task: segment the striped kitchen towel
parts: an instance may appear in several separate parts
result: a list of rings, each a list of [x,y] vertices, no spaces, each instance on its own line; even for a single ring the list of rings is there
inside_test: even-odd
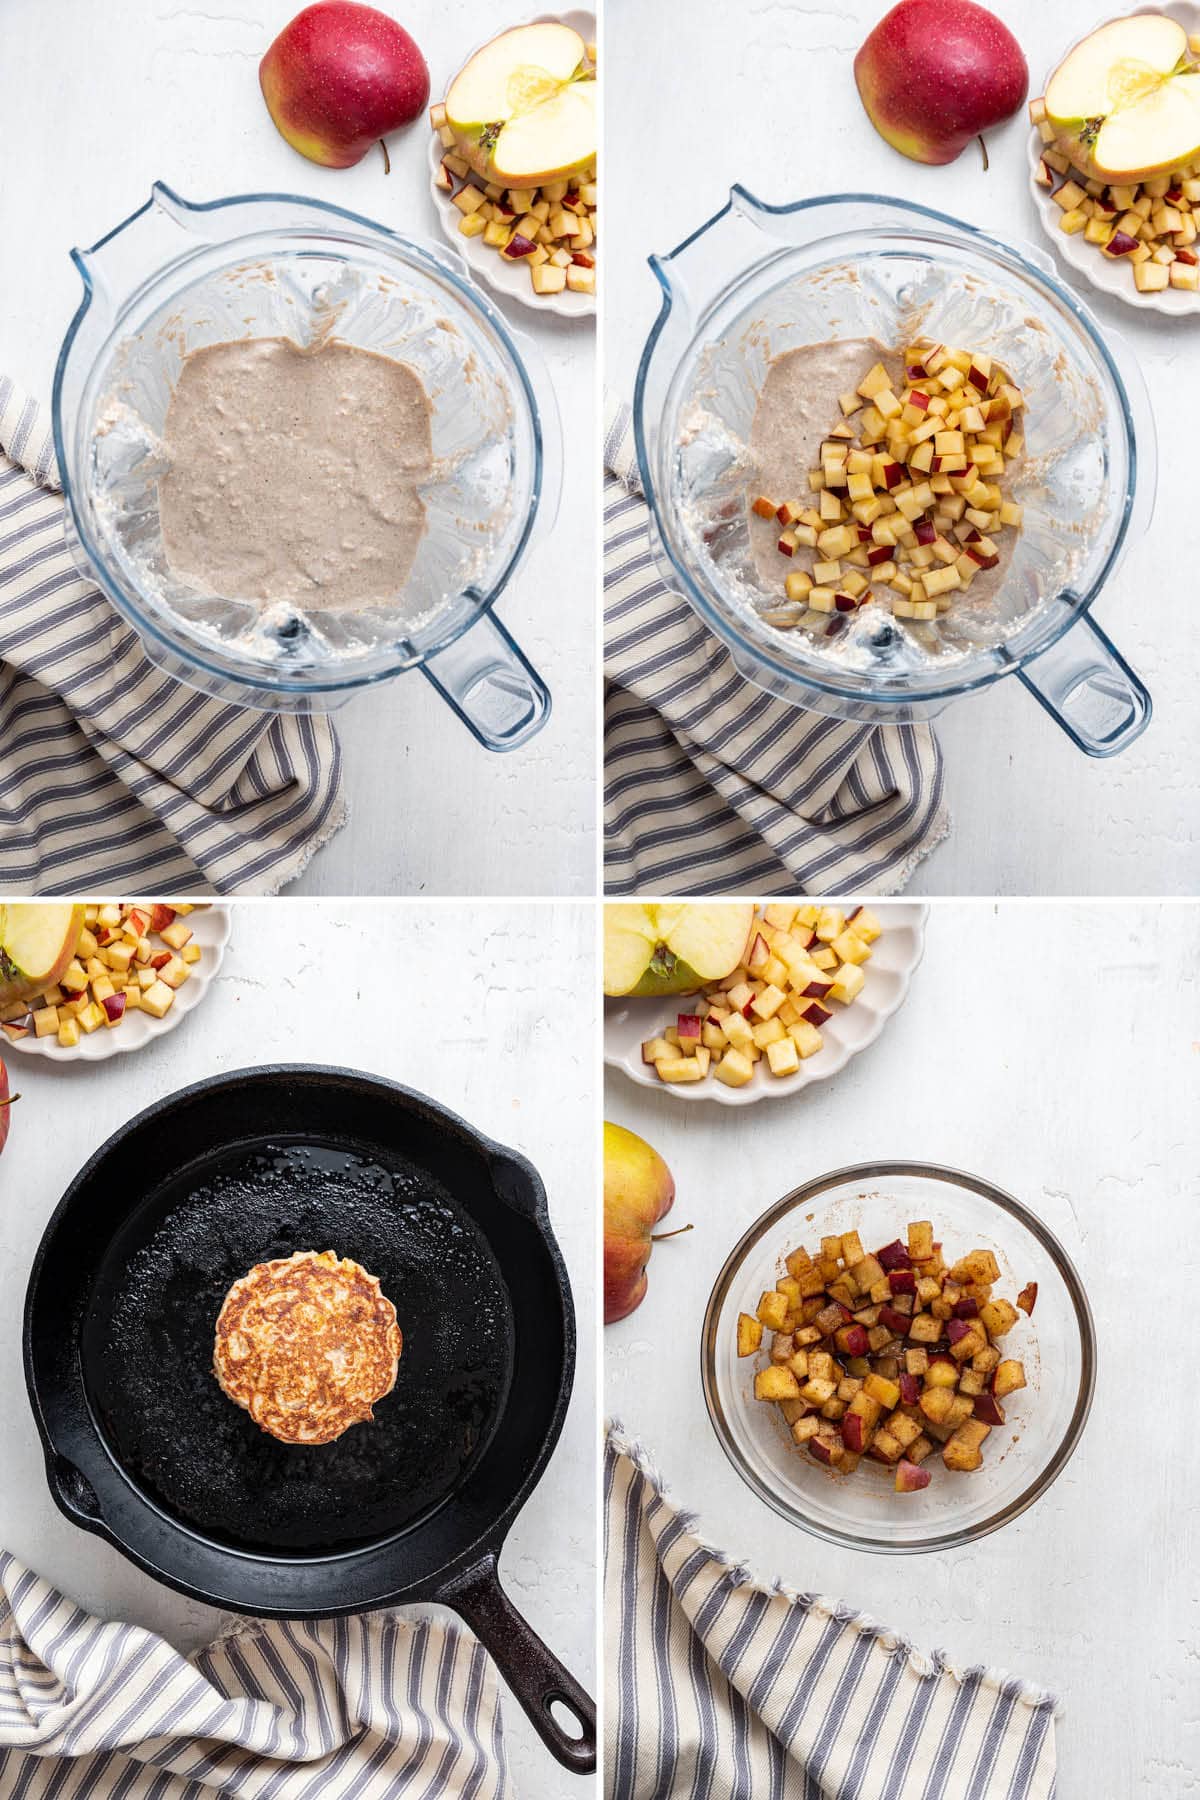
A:
[[[91,1618],[8,1554],[0,1552],[0,1800],[209,1800],[216,1795],[252,1800],[513,1800],[503,1744],[496,1672],[481,1645],[466,1632],[441,1623],[381,1613],[321,1622],[246,1624],[189,1660],[147,1630]]]
[[[630,410],[622,405],[611,421],[605,448],[605,882],[608,893],[828,895],[895,892],[948,830],[940,749],[930,726],[868,726],[842,722],[777,701],[740,677],[729,654],[682,598],[659,577],[651,547],[649,511],[640,492]]]
[[[979,1668],[957,1671],[938,1655],[927,1657],[892,1632],[836,1603],[778,1585],[768,1592],[696,1536],[692,1519],[673,1508],[642,1454],[612,1430],[606,1451],[606,1759],[608,1800],[1054,1800],[1056,1700],[1001,1672]]]
[[[136,635],[91,582],[80,575],[64,538],[62,503],[48,417],[5,378],[0,378],[0,893],[57,894],[120,889],[187,894],[271,894],[301,873],[310,857],[344,822],[338,743],[328,717],[263,714],[209,699],[164,675],[146,659]]]

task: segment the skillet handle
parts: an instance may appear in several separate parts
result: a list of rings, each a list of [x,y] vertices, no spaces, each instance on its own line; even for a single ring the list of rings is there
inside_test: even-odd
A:
[[[547,1747],[563,1767],[579,1774],[593,1773],[596,1767],[596,1704],[535,1633],[506,1595],[499,1581],[496,1555],[490,1552],[438,1593],[437,1598],[457,1611],[486,1648]],[[549,1709],[554,1700],[564,1705],[582,1728],[580,1737],[569,1736]]]

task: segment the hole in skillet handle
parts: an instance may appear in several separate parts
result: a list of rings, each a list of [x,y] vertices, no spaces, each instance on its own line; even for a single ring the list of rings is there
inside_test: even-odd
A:
[[[499,1583],[496,1552],[490,1552],[436,1593],[436,1599],[457,1611],[488,1651],[544,1743],[562,1766],[580,1775],[594,1773],[596,1766],[596,1708],[587,1693],[540,1639],[511,1602]],[[579,1729],[570,1732],[559,1718],[564,1709]]]

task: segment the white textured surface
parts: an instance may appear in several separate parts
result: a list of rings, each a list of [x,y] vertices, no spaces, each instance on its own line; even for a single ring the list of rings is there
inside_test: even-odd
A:
[[[376,151],[350,171],[319,168],[290,149],[272,125],[258,89],[257,62],[300,0],[152,0],[100,8],[88,0],[40,0],[36,7],[3,6],[0,102],[7,146],[0,186],[3,275],[0,279],[0,370],[49,403],[54,360],[80,294],[68,250],[94,241],[144,202],[156,177],[194,200],[257,189],[298,192],[347,206],[402,231],[436,240],[424,121],[390,139],[391,176]],[[502,757],[482,751],[419,673],[355,697],[339,715],[353,817],[290,893],[588,893],[594,889],[595,728],[594,645],[594,362],[592,326],[512,308],[509,319],[538,342],[557,389],[568,456],[557,533],[534,553],[497,611],[552,690],[551,721],[527,747]],[[482,0],[448,0],[433,7],[377,0],[413,32],[429,64],[435,99],[470,50],[506,21]]]
[[[1200,1152],[1200,955],[1193,907],[943,904],[932,909],[924,957],[906,1004],[877,1043],[833,1082],[797,1095],[793,1108],[683,1110],[607,1074],[607,1116],[644,1136],[666,1157],[678,1184],[671,1225],[693,1221],[696,1229],[654,1250],[648,1297],[635,1315],[605,1331],[606,1409],[645,1445],[679,1505],[698,1511],[702,1533],[762,1577],[837,1596],[962,1664],[990,1662],[1059,1692],[1067,1706],[1060,1737],[1060,1800],[1191,1800],[1200,1789],[1200,1520],[1195,1457],[1178,1436],[1195,1411],[1187,1358],[1164,1353],[1147,1369],[1146,1317],[1138,1318],[1137,1269],[1148,1256],[1182,1293],[1200,1277],[1195,1175]],[[1051,1491],[1019,1521],[968,1549],[935,1557],[885,1558],[836,1549],[786,1524],[753,1497],[725,1460],[706,1417],[699,1380],[700,1328],[710,1289],[733,1242],[764,1209],[802,1178],[873,1157],[929,1159],[983,1175],[1033,1206],[1062,1240],[1089,1290],[1099,1337],[1099,1375],[1092,1417],[1074,1458]]]
[[[990,173],[973,146],[948,167],[919,166],[894,152],[870,127],[851,73],[854,53],[886,7],[882,0],[750,0],[733,21],[724,0],[692,0],[683,26],[680,6],[607,0],[606,66],[610,77],[606,146],[605,389],[629,400],[640,351],[658,310],[658,286],[646,265],[647,254],[671,250],[723,205],[735,180],[768,202],[781,203],[825,192],[867,190],[911,198],[1010,237],[1044,244],[1028,184],[1024,115],[988,135]],[[1195,433],[1193,372],[1200,366],[1200,324],[1132,315],[1128,309],[1088,288],[1082,292],[1103,323],[1124,333],[1141,361],[1157,416],[1160,474],[1155,525],[1129,555],[1115,585],[1096,603],[1095,614],[1152,692],[1156,715],[1139,741],[1112,762],[1088,761],[1012,679],[961,701],[940,716],[953,830],[909,884],[912,894],[1195,893],[1200,887],[1200,710],[1195,706],[1194,582],[1182,575],[1200,544],[1187,451]],[[1026,51],[1034,94],[1065,47],[1110,10],[1088,0],[1006,0],[997,8]]]
[[[555,1231],[571,1272],[580,1335],[575,1391],[562,1436],[541,1483],[513,1527],[501,1559],[501,1575],[516,1605],[592,1693],[595,1689],[594,1641],[595,1315],[595,1214],[586,1173],[594,1134],[594,955],[592,910],[583,906],[234,903],[233,935],[223,968],[203,1006],[155,1050],[98,1064],[9,1063],[22,1093],[0,1169],[6,1249],[0,1269],[0,1435],[5,1449],[0,1487],[0,1543],[92,1610],[152,1627],[181,1647],[198,1646],[216,1632],[221,1617],[157,1584],[96,1538],[69,1525],[50,1500],[21,1368],[20,1333],[27,1274],[47,1219],[82,1162],[128,1118],[181,1085],[224,1070],[279,1060],[342,1063],[409,1083],[452,1108],[492,1137],[528,1155],[545,1179]],[[504,1714],[516,1787],[523,1800],[558,1800],[590,1786],[562,1774],[509,1696]],[[400,969],[411,1004],[427,1007],[435,1028],[417,1040],[398,1031],[394,1006],[380,1003],[380,963]],[[553,1033],[546,1021],[568,1015],[575,1024],[570,1034]]]

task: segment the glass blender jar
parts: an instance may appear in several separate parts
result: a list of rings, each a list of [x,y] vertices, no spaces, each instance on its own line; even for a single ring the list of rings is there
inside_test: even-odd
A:
[[[419,667],[485,748],[506,751],[526,742],[547,721],[551,700],[544,683],[495,615],[495,603],[555,517],[561,481],[561,433],[552,388],[535,348],[511,329],[451,252],[401,236],[344,209],[293,195],[255,194],[191,204],[159,182],[145,205],[86,251],[72,252],[85,292],[57,359],[53,401],[55,443],[67,506],[68,535],[78,562],[137,631],[151,660],[188,685],[236,703],[271,711],[329,710],[357,690]],[[433,473],[421,490],[427,523],[408,582],[386,605],[349,609],[271,605],[190,587],[169,568],[163,545],[156,486],[166,464],[161,430],[184,356],[209,343],[284,336],[303,347],[328,337],[394,358],[416,370],[432,405]]]
[[[845,194],[772,208],[735,186],[727,206],[669,255],[649,259],[664,295],[637,372],[634,419],[639,467],[661,571],[723,642],[746,679],[795,705],[861,723],[902,723],[931,718],[952,700],[1014,674],[1085,754],[1108,757],[1126,747],[1150,721],[1151,696],[1089,614],[1093,602],[1152,515],[1156,449],[1148,394],[1131,353],[1057,279],[1047,256],[1013,247],[936,211],[883,196]],[[986,603],[955,604],[932,625],[895,619],[882,603],[831,620],[828,634],[775,628],[761,617],[778,603],[755,579],[745,510],[754,468],[748,443],[755,407],[771,358],[789,349],[863,337],[896,347],[916,336],[992,353],[1026,395],[1024,456],[1014,464],[1014,493],[1025,515],[1003,583]]]

